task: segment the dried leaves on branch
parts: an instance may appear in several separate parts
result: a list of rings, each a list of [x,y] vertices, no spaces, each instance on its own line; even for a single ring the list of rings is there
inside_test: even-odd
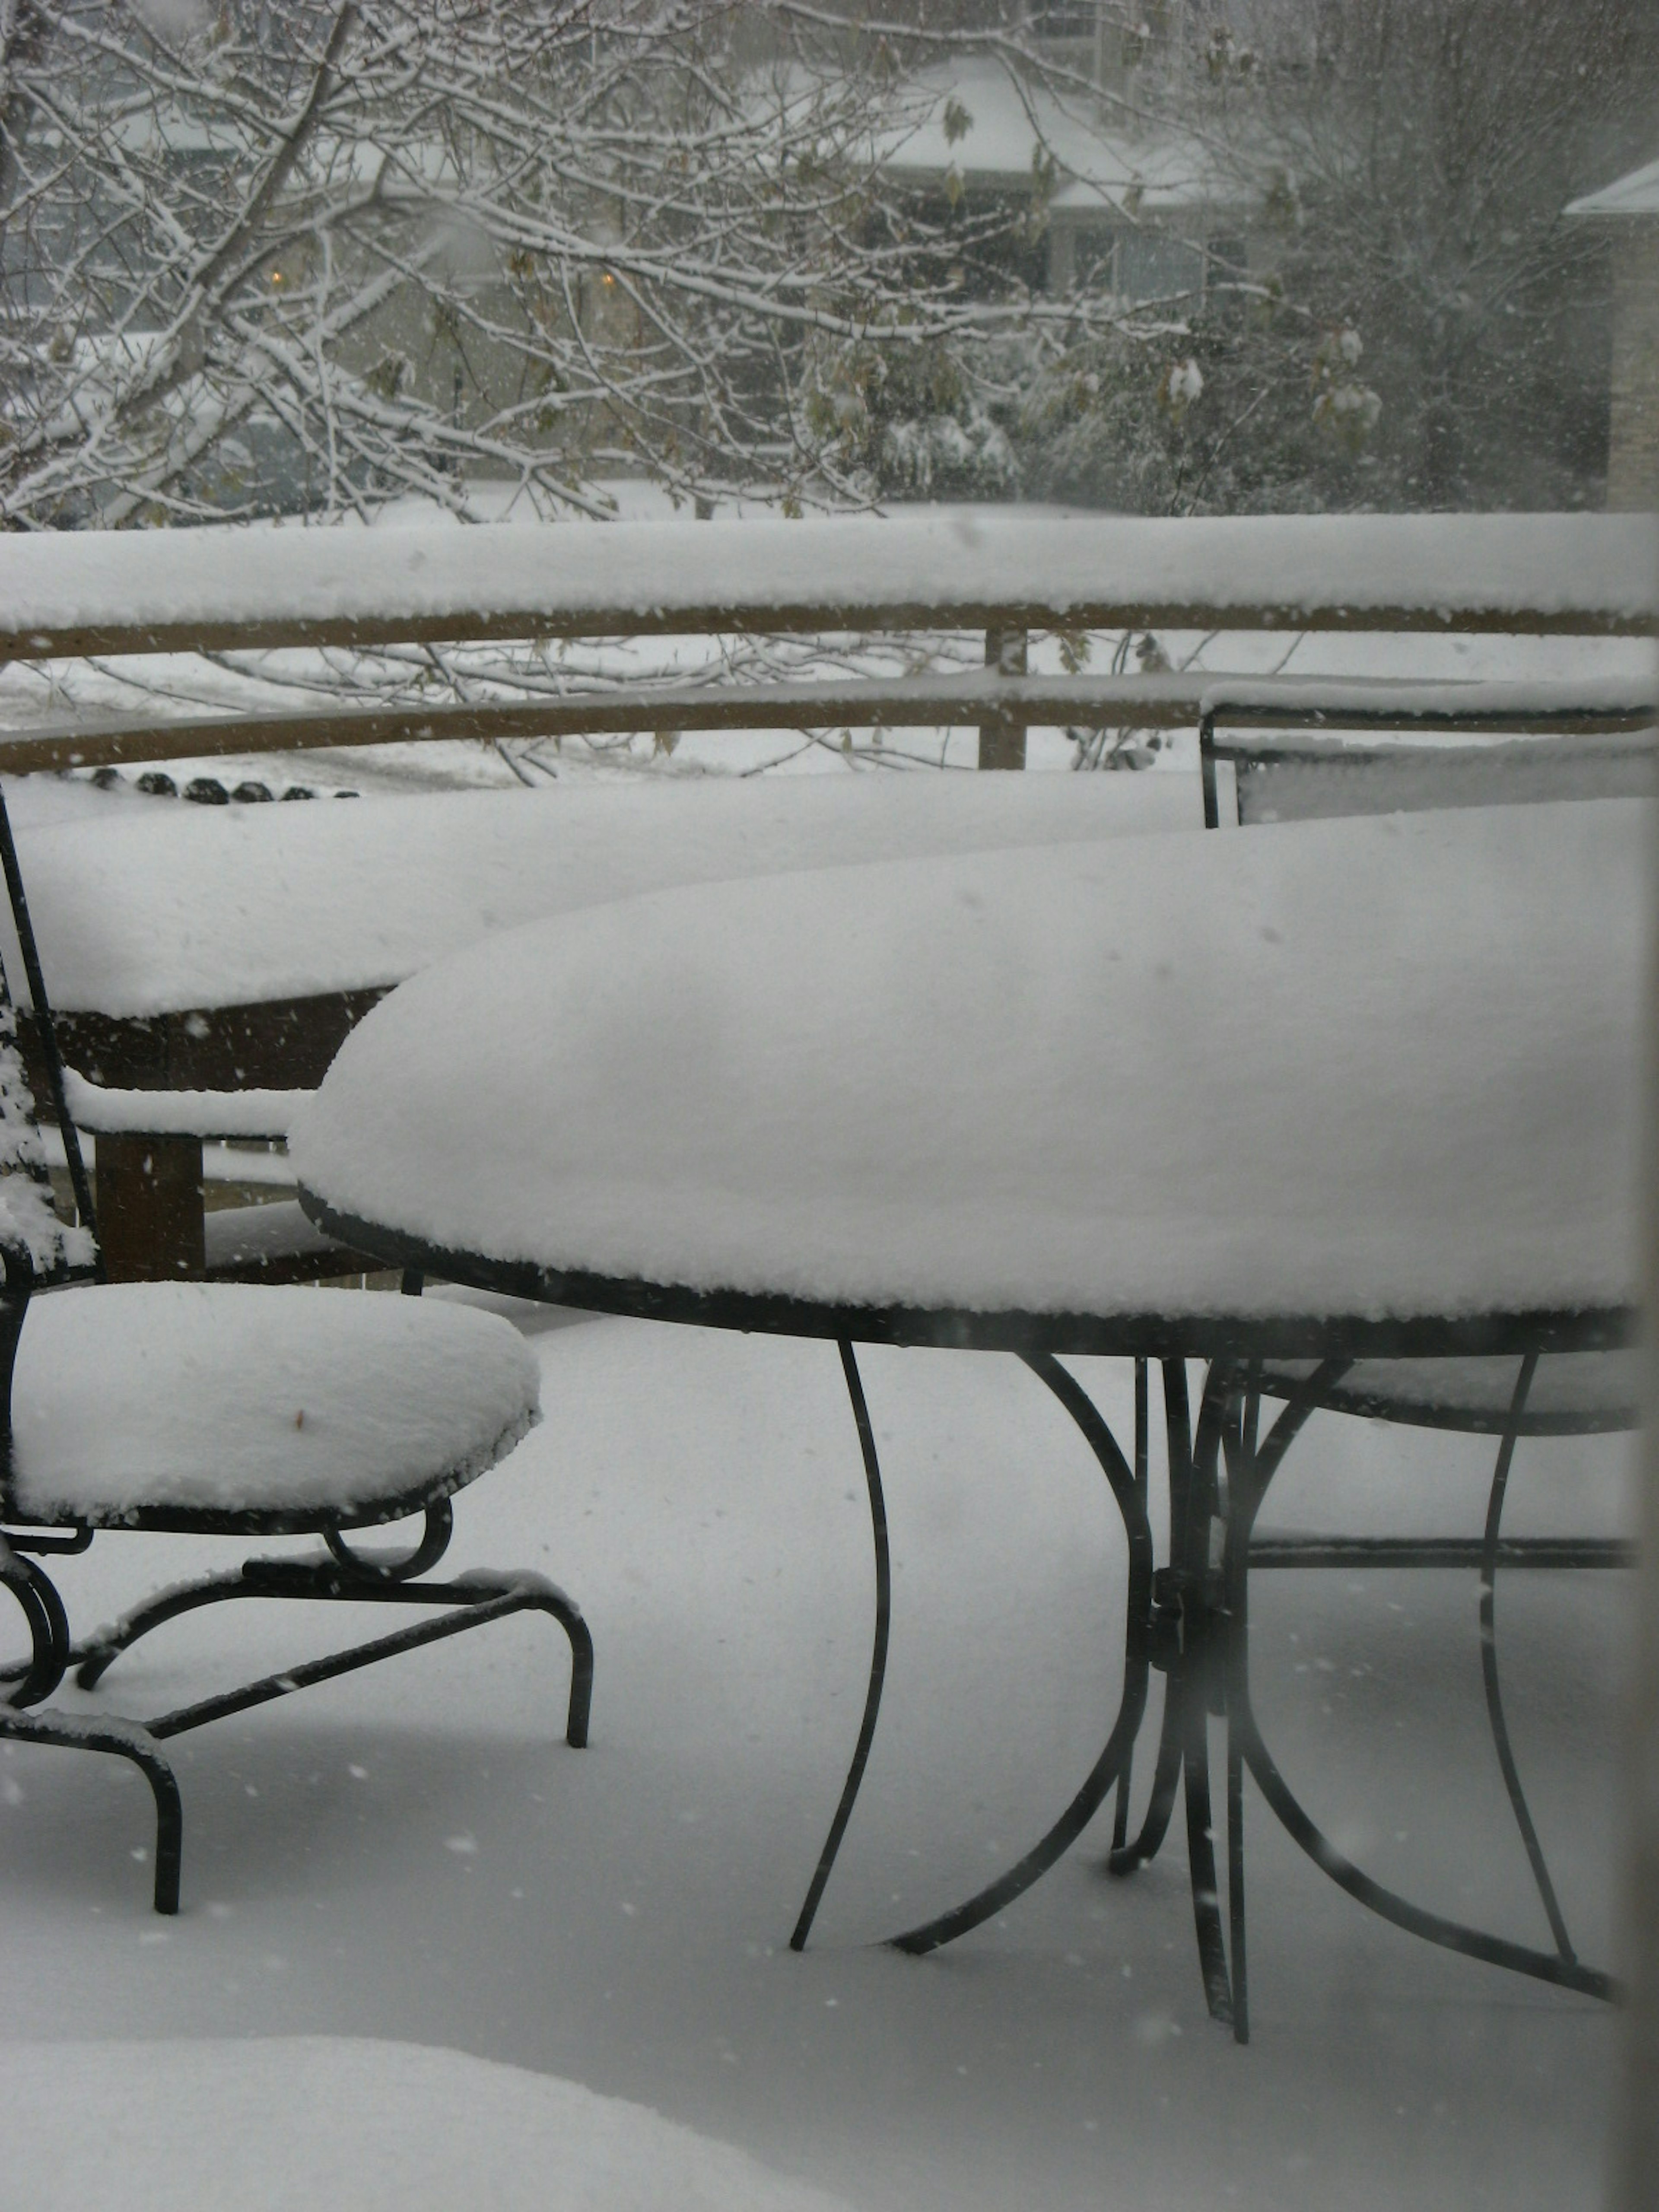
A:
[[[886,338],[902,349],[973,339],[979,315],[959,295],[975,224],[953,220],[948,246],[921,206],[889,188],[880,156],[920,112],[887,41],[854,34],[830,12],[781,0],[761,11],[697,0],[0,0],[0,520],[13,526],[362,509],[411,493],[466,512],[469,480],[505,480],[540,511],[604,509],[605,480],[647,472],[691,500],[755,489],[798,501],[857,488],[833,463],[838,426],[823,410],[842,352]]]

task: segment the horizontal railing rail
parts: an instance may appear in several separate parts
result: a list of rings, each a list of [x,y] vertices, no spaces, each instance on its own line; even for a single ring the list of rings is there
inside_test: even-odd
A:
[[[589,525],[541,528],[119,532],[0,535],[0,660],[200,651],[682,634],[953,629],[1313,629],[1647,636],[1653,623],[1654,537],[1647,517],[1597,515],[1313,516],[1179,520],[1109,517],[1060,520],[941,514],[917,519]]]
[[[1425,684],[1382,679],[1334,686],[1322,678],[1218,679],[1212,671],[1103,677],[1007,675],[995,669],[894,678],[618,686],[529,700],[373,706],[174,718],[105,716],[41,725],[0,739],[0,773],[404,743],[750,730],[892,729],[971,726],[995,716],[1017,725],[1096,727],[1130,722],[1150,731],[1191,727],[1223,708],[1256,726],[1304,726],[1316,710],[1327,725],[1358,724],[1520,732],[1546,721],[1558,730],[1590,733],[1620,730],[1655,708],[1655,681]]]

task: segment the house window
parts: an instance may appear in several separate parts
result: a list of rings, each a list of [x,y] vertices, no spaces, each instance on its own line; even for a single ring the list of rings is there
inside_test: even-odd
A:
[[[1098,10],[1092,0],[1085,0],[1085,4],[1054,4],[1032,6],[1028,20],[1030,28],[1039,36],[1060,40],[1093,39],[1097,25]]]
[[[1184,240],[1156,231],[1141,229],[1122,232],[1116,241],[1113,288],[1120,298],[1131,302],[1170,298],[1203,293],[1205,279],[1205,258],[1201,249]]]

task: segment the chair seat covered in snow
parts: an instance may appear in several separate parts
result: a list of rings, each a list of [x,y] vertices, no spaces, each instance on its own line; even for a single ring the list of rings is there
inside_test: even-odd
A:
[[[1540,1359],[1522,1409],[1515,1411],[1516,1362],[1506,1358],[1358,1360],[1319,1387],[1319,1403],[1331,1410],[1469,1433],[1500,1436],[1513,1424],[1517,1437],[1625,1432],[1640,1426],[1644,1358],[1632,1346],[1598,1351],[1559,1352]],[[1263,1396],[1285,1400],[1312,1381],[1317,1365],[1314,1361],[1264,1362],[1259,1382]]]
[[[125,1284],[94,1286],[31,1301],[18,1349],[12,1392],[12,1462],[3,1489],[10,1517],[25,1523],[216,1531],[237,1516],[268,1534],[368,1525],[426,1509],[487,1470],[526,1433],[537,1417],[538,1366],[524,1339],[498,1318],[459,1304],[360,1295],[343,1315],[338,1298],[301,1288],[191,1284]]]
[[[500,1460],[538,1419],[537,1364],[519,1333],[500,1316],[424,1298],[270,1286],[98,1281],[90,1192],[64,1100],[64,1079],[3,798],[0,848],[80,1221],[58,1216],[3,969],[0,967],[0,1582],[23,1612],[30,1656],[0,1674],[0,1737],[125,1756],[146,1773],[158,1810],[154,1903],[163,1913],[177,1911],[183,1831],[178,1785],[161,1747],[167,1737],[361,1666],[524,1609],[546,1611],[562,1625],[573,1649],[567,1740],[585,1742],[592,1674],[592,1644],[576,1607],[535,1574],[474,1572],[450,1583],[428,1577],[451,1534],[450,1495]],[[246,1596],[390,1603],[428,1609],[415,1624],[143,1722],[46,1704],[72,1664],[85,1690],[138,1638],[185,1612]],[[247,1559],[237,1569],[169,1588],[89,1642],[73,1642],[62,1599],[41,1559],[85,1550],[97,1528],[270,1536],[319,1532],[327,1548],[311,1558]],[[343,1533],[421,1514],[426,1526],[412,1551],[359,1556]]]

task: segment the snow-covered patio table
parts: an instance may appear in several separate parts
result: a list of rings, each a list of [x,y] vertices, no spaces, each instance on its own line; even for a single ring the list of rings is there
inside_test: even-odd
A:
[[[326,1229],[392,1261],[555,1303],[840,1340],[877,1515],[879,1623],[866,1728],[802,1928],[827,1875],[873,1724],[886,1628],[879,1478],[852,1346],[878,1340],[1018,1352],[1060,1398],[1099,1457],[1129,1533],[1131,1632],[1121,1707],[1102,1757],[1060,1823],[1002,1882],[904,1941],[925,1948],[998,1911],[1079,1833],[1121,1770],[1144,1708],[1152,1549],[1144,1499],[1119,1447],[1056,1356],[1077,1352],[1222,1362],[1589,1352],[1629,1340],[1635,1302],[1636,1090],[1646,910],[1644,805],[1601,801],[1289,824],[1235,838],[1192,832],[855,866],[661,891],[500,934],[403,985],[352,1034],[291,1139],[306,1205]]]

